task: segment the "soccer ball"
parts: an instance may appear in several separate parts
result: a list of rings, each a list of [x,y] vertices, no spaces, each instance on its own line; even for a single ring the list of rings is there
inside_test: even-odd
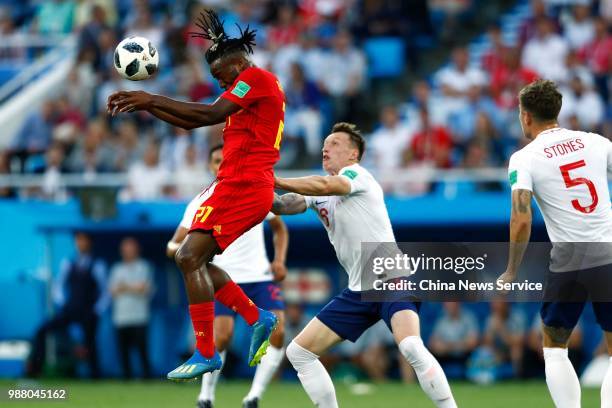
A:
[[[150,41],[143,37],[135,36],[124,39],[119,43],[114,52],[114,65],[119,74],[124,78],[136,81],[147,79],[153,75],[157,71],[159,62],[159,56],[156,48],[152,45]]]

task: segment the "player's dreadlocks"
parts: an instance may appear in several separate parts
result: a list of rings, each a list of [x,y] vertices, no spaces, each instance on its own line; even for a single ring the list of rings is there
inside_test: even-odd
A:
[[[206,61],[210,64],[217,59],[233,52],[240,51],[248,54],[252,54],[255,43],[255,30],[250,29],[248,25],[244,31],[237,25],[240,32],[240,38],[229,38],[224,29],[223,22],[213,10],[207,10],[201,13],[195,23],[202,31],[201,33],[191,32],[191,36],[201,38],[207,39],[213,42],[205,54]]]

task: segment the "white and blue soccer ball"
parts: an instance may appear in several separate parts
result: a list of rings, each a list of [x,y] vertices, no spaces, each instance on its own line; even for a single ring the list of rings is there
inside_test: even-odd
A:
[[[143,37],[135,36],[124,39],[118,44],[114,53],[114,65],[119,74],[125,79],[137,81],[148,79],[157,71],[159,62],[159,55],[157,49],[153,46],[149,40]]]

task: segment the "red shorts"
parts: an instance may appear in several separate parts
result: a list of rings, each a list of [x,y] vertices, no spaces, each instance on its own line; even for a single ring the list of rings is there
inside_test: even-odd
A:
[[[214,182],[201,194],[202,201],[192,221],[190,231],[211,231],[222,252],[235,240],[254,226],[262,222],[272,208],[274,193],[273,186],[265,187],[260,184],[249,182],[222,179]]]

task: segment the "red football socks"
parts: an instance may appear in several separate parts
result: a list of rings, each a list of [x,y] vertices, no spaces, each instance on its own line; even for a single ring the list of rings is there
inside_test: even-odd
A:
[[[235,282],[231,281],[222,286],[215,294],[215,297],[219,302],[238,313],[249,325],[253,325],[259,318],[259,310],[255,304],[249,299],[240,287]]]
[[[215,348],[213,333],[214,307],[214,302],[206,302],[202,303],[189,305],[189,309],[196,339],[196,347],[204,357],[209,358],[213,357]]]

